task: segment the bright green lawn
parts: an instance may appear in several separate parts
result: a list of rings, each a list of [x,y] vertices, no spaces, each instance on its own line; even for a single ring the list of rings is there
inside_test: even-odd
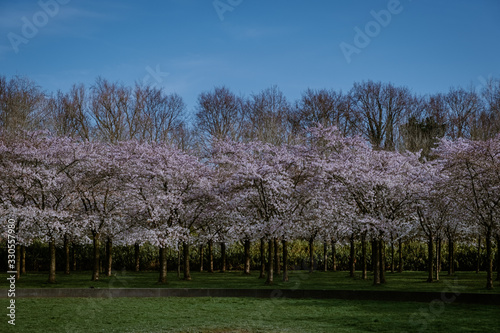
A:
[[[495,288],[492,292],[485,289],[486,279],[486,273],[481,271],[478,275],[474,272],[458,272],[452,277],[443,274],[439,282],[426,283],[427,273],[420,272],[387,273],[387,284],[380,286],[372,286],[372,277],[369,273],[368,280],[360,280],[360,272],[356,272],[356,279],[349,278],[347,272],[315,272],[311,274],[305,271],[290,271],[290,281],[286,283],[281,281],[281,276],[275,276],[275,284],[271,286],[266,286],[263,279],[258,279],[258,272],[254,272],[249,276],[244,276],[241,272],[211,273],[204,273],[192,272],[192,281],[184,281],[177,278],[176,272],[168,272],[168,284],[162,285],[157,284],[158,272],[142,272],[138,273],[126,271],[118,271],[111,277],[101,276],[101,280],[97,282],[90,281],[91,272],[73,272],[68,276],[59,271],[57,275],[57,283],[53,285],[47,284],[48,273],[29,273],[21,277],[16,284],[17,288],[161,288],[252,288],[315,289],[364,290],[374,290],[435,291],[439,292],[446,288],[465,293],[500,293],[500,282],[494,281]],[[6,288],[8,283],[1,283],[0,288]]]
[[[16,327],[9,327],[5,314],[0,325],[0,332],[37,332],[171,332],[340,332],[497,332],[500,328],[500,308],[496,306],[402,302],[372,301],[271,299],[233,298],[118,298],[108,299],[57,298],[53,299],[17,299]]]

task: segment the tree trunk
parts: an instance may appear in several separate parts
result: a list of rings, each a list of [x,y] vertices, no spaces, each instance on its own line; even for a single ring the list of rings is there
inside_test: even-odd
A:
[[[289,280],[288,275],[288,267],[287,262],[288,264],[288,255],[287,242],[286,240],[282,240],[283,258],[283,281],[286,282]]]
[[[436,281],[439,281],[439,275],[441,268],[441,238],[439,237],[437,237],[436,244]]]
[[[356,264],[355,255],[355,249],[354,234],[351,234],[350,241],[350,247],[349,266],[349,271],[350,271],[349,275],[350,277],[354,277],[355,275],[355,262]]]
[[[185,242],[183,242],[183,256],[184,262],[183,279],[188,281],[191,280],[190,269],[190,263],[189,248],[189,244]]]
[[[448,275],[450,275],[454,274],[454,243],[451,237],[452,236],[448,237]]]
[[[403,253],[402,255],[403,245],[402,238],[399,238],[398,243],[398,273],[402,273],[403,271]]]
[[[77,246],[73,241],[71,246],[72,250],[72,270],[75,271],[77,270],[76,252],[76,246]]]
[[[15,248],[15,262],[16,276],[16,280],[20,279],[21,277],[21,245],[16,245]]]
[[[199,272],[203,272],[204,268],[204,246],[202,243],[199,247],[199,254],[200,268]]]
[[[180,244],[178,244],[177,259],[177,278],[180,279],[181,273],[181,253]]]
[[[477,252],[476,269],[476,273],[479,273],[481,264],[481,238],[479,235],[478,239]]]
[[[21,247],[21,274],[26,274],[26,248],[23,244]]]
[[[395,251],[393,237],[391,234],[391,273],[394,273],[395,269]]]
[[[279,242],[277,238],[275,238],[274,241],[274,268],[275,268],[274,270],[277,275],[281,274],[280,267],[279,247]]]
[[[380,283],[384,284],[385,282],[386,284],[386,254],[385,243],[382,239],[378,242],[380,242],[379,248],[380,258]]]
[[[52,284],[56,282],[56,251],[55,240],[51,239],[49,242],[50,263],[49,266],[49,276],[48,283]]]
[[[140,270],[140,246],[138,242],[137,241],[134,245],[134,253],[135,269],[134,267],[135,272],[139,272]]]
[[[433,278],[434,274],[433,273],[434,253],[434,245],[433,236],[431,235],[429,236],[428,237],[428,264],[427,262],[428,268],[428,277],[427,282],[431,283],[432,281],[433,283]]]
[[[379,245],[379,241],[373,238],[372,243],[372,256],[373,270],[374,280],[373,284],[376,285],[380,285],[380,264]]]
[[[112,241],[108,236],[106,244],[106,267],[107,271],[106,274],[109,278],[111,276],[112,272],[112,259],[113,255],[112,250]]]
[[[314,270],[314,238],[311,237],[309,240],[309,273],[312,273]]]
[[[325,240],[323,243],[323,260],[324,266],[323,264],[324,272],[326,272],[328,271],[328,244]]]
[[[100,265],[100,239],[99,241],[100,234],[98,233],[94,233],[93,236],[93,255],[94,259],[93,268],[92,281],[98,281],[99,279]]]
[[[261,238],[260,241],[260,260],[261,262],[260,267],[260,271],[259,278],[264,278],[265,276],[265,242],[263,238]]]
[[[68,237],[67,235],[64,235],[64,244],[65,262],[65,269],[64,274],[69,275],[70,273],[70,263],[71,259],[70,254],[70,247]]]
[[[500,234],[497,234],[496,238],[497,254],[497,259],[496,257],[497,265],[497,276],[496,281],[500,281]]]
[[[362,279],[365,280],[367,279],[367,259],[366,254],[367,256],[366,241],[366,233],[364,233],[363,232],[361,241],[362,247],[362,256],[361,260],[362,268]]]
[[[226,246],[225,242],[222,242],[220,243],[221,247],[221,268],[220,272],[223,273],[227,272],[226,271]]]
[[[265,283],[268,285],[272,285],[273,283],[273,273],[274,265],[273,261],[274,255],[274,240],[272,239],[271,238],[268,242],[268,271],[267,278]]]
[[[332,270],[335,272],[337,269],[336,252],[336,241],[333,239],[331,240],[332,244]]]
[[[168,283],[167,282],[167,252],[165,247],[160,246],[159,249],[160,270],[160,273],[158,282],[162,284]]]
[[[493,261],[492,240],[492,227],[488,226],[486,234],[486,253],[487,275],[487,281],[486,288],[490,290],[493,289]]]
[[[250,240],[246,239],[245,238],[244,245],[244,254],[245,258],[244,269],[244,274],[246,275],[250,275],[250,249],[251,245]]]
[[[213,240],[209,240],[208,244],[209,258],[209,273],[214,273],[214,264],[213,247]]]

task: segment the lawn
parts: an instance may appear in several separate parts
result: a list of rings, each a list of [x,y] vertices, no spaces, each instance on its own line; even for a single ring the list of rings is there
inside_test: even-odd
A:
[[[266,286],[263,279],[258,279],[258,273],[254,272],[248,277],[237,271],[222,273],[204,273],[192,272],[192,281],[185,281],[177,278],[176,272],[169,272],[167,285],[157,284],[158,272],[144,272],[116,271],[111,278],[101,275],[101,280],[96,282],[90,281],[91,272],[72,272],[69,276],[58,271],[56,284],[47,284],[48,273],[29,273],[21,277],[16,283],[17,288],[163,288],[249,288],[290,289],[326,289],[349,290],[392,290],[415,291],[432,291],[439,292],[450,286],[463,293],[500,293],[500,282],[495,281],[496,290],[490,291],[485,289],[486,272],[477,273],[473,272],[458,272],[453,276],[442,275],[439,282],[426,283],[427,272],[419,272],[387,273],[387,283],[380,286],[372,286],[372,277],[369,273],[368,280],[361,280],[360,272],[356,272],[356,278],[348,278],[348,272],[339,271],[335,272],[319,272],[309,273],[305,271],[290,271],[290,282],[281,282],[281,276],[275,276],[275,282],[273,286]],[[8,283],[2,283],[0,288],[7,288]]]
[[[0,332],[73,332],[205,332],[301,332],[491,332],[498,331],[500,324],[500,308],[496,306],[476,305],[419,303],[409,302],[367,301],[339,300],[223,298],[128,298],[92,299],[78,298],[30,299],[16,299],[16,327],[7,324],[6,317],[0,325]]]

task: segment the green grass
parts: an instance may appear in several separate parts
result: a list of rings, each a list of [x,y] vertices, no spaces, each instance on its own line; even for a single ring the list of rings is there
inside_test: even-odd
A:
[[[442,275],[439,282],[425,283],[427,275],[425,272],[419,272],[387,273],[387,283],[380,286],[373,286],[370,273],[367,280],[360,279],[360,272],[356,272],[356,278],[349,278],[347,272],[315,272],[311,274],[304,271],[290,271],[290,282],[281,282],[281,276],[275,276],[275,282],[273,286],[266,286],[263,279],[258,279],[258,273],[254,272],[248,277],[239,272],[234,271],[223,273],[204,273],[192,272],[192,281],[185,281],[177,278],[176,272],[169,272],[167,285],[157,284],[158,272],[140,272],[118,271],[111,277],[101,276],[101,280],[96,282],[90,281],[91,272],[72,272],[69,276],[58,272],[56,284],[47,284],[48,273],[28,273],[16,281],[16,288],[87,288],[91,287],[98,288],[227,288],[314,289],[361,290],[392,290],[415,291],[440,291],[451,286],[462,293],[500,293],[500,282],[494,281],[495,288],[492,292],[485,289],[486,273],[481,271],[478,275],[474,272],[458,272],[453,276]],[[7,282],[0,284],[0,288],[8,288]]]
[[[16,299],[16,327],[9,326],[5,317],[0,325],[0,332],[73,332],[241,332],[429,332],[493,332],[500,327],[500,310],[497,306],[449,304],[441,304],[406,302],[293,299],[211,298],[128,298],[94,299],[76,298],[30,299]]]

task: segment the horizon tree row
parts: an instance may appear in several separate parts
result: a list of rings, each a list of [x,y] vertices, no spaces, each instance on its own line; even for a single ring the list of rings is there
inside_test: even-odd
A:
[[[246,96],[238,96],[225,86],[217,87],[200,93],[196,104],[189,111],[180,95],[137,83],[132,87],[98,77],[93,85],[87,87],[82,84],[75,84],[68,92],[47,93],[29,78],[16,76],[9,78],[0,75],[0,128],[14,135],[23,130],[48,130],[59,136],[66,136],[89,141],[117,142],[131,140],[171,143],[182,149],[203,151],[209,137],[226,138],[242,142],[258,140],[276,145],[294,143],[304,130],[319,123],[324,126],[336,126],[345,136],[360,135],[371,144],[373,148],[386,150],[415,151],[422,150],[427,157],[437,138],[485,140],[500,133],[500,79],[491,79],[479,91],[474,88],[451,87],[448,92],[439,92],[423,96],[412,93],[408,87],[368,80],[360,83],[356,82],[348,92],[337,91],[329,89],[306,89],[298,100],[290,101],[276,85]]]
[[[49,282],[56,282],[55,246],[71,242],[92,243],[94,248],[93,280],[99,280],[101,243],[105,243],[108,252],[106,268],[112,269],[112,244],[139,245],[147,242],[159,248],[160,266],[159,282],[166,282],[168,248],[182,247],[184,278],[190,280],[190,247],[220,242],[223,257],[226,245],[240,241],[245,245],[244,271],[249,273],[249,246],[259,241],[262,255],[266,246],[268,250],[266,284],[274,282],[274,258],[280,242],[284,264],[288,262],[288,242],[299,239],[307,240],[312,250],[315,241],[347,240],[351,244],[350,271],[354,275],[355,241],[362,244],[361,263],[363,278],[367,279],[367,244],[370,243],[374,284],[385,283],[385,243],[417,237],[428,242],[429,283],[433,281],[433,247],[437,239],[447,239],[452,253],[454,242],[475,238],[479,233],[486,240],[487,288],[493,288],[493,246],[499,244],[500,182],[500,136],[484,141],[442,139],[432,152],[436,159],[428,161],[418,153],[379,150],[360,136],[346,136],[339,128],[318,126],[310,128],[295,138],[293,144],[272,144],[258,140],[246,142],[211,138],[204,155],[184,151],[170,144],[132,140],[113,143],[54,136],[47,132],[26,132],[14,138],[3,131],[0,137],[0,213],[4,237],[7,231],[7,218],[15,218],[18,245],[29,245],[35,238],[47,242],[50,250]],[[283,280],[287,280],[287,265],[283,264]]]

